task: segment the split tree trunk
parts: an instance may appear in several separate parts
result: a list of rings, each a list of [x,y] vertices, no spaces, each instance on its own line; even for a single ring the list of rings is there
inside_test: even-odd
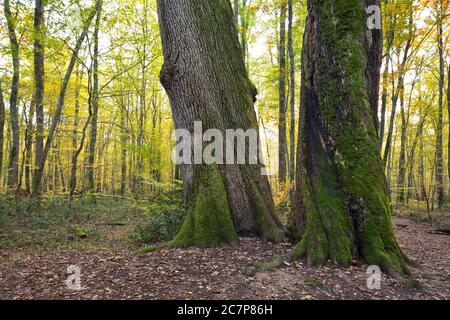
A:
[[[377,102],[375,89],[381,62],[380,56],[381,44],[381,30],[367,30],[365,8],[369,5],[380,5],[379,0],[366,1],[360,0],[343,1],[339,0],[308,0],[309,12],[303,46],[302,109],[299,136],[297,179],[293,230],[303,238],[293,251],[293,258],[306,257],[310,265],[322,265],[328,260],[343,266],[349,266],[354,258],[361,258],[370,264],[377,265],[387,272],[407,272],[406,258],[397,244],[391,221],[391,207],[387,184],[380,155],[375,113]]]
[[[254,107],[257,91],[248,77],[234,22],[233,10],[228,0],[158,0],[158,10],[164,56],[164,63],[161,73],[161,81],[170,99],[176,129],[186,129],[193,133],[194,121],[202,121],[204,130],[212,128],[220,130],[225,137],[225,129],[253,129],[259,131]],[[279,240],[283,237],[282,226],[276,217],[269,183],[267,177],[260,174],[261,165],[205,165],[185,165],[181,166],[185,192],[185,204],[187,213],[183,226],[171,246],[213,246],[222,243],[234,244],[238,242],[238,234],[247,235],[254,234],[266,239]]]

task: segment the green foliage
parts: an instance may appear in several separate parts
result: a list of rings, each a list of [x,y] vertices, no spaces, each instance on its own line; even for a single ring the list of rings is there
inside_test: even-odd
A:
[[[43,199],[39,202],[35,201],[25,200],[16,203],[13,198],[1,198],[0,203],[0,247],[12,250],[20,248],[20,253],[24,250],[36,250],[40,249],[49,250],[56,247],[76,246],[107,246],[109,236],[114,232],[119,232],[121,239],[120,244],[125,246],[129,245],[129,235],[134,229],[134,225],[144,217],[145,209],[140,203],[125,199],[113,199],[110,197],[89,196],[77,199],[70,203],[66,198],[58,197],[53,197],[49,199]]]
[[[185,213],[183,207],[183,191],[181,182],[176,181],[170,188],[167,188],[155,198],[151,204],[146,206],[144,212],[144,219],[139,224],[131,236],[132,241],[136,243],[145,244],[171,240],[176,236],[182,225]]]
[[[184,215],[184,211],[180,206],[174,205],[169,205],[152,204],[148,208],[145,221],[142,226],[138,226],[135,232],[132,236],[132,240],[138,243],[146,244],[170,240],[177,234],[180,229],[183,222]]]

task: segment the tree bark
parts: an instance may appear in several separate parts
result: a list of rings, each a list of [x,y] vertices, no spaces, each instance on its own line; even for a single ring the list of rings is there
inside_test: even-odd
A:
[[[290,124],[290,144],[289,153],[290,157],[289,162],[289,175],[290,181],[294,181],[295,167],[295,127],[296,123],[295,118],[295,78],[295,60],[293,42],[293,19],[294,15],[293,10],[293,0],[288,0],[288,49],[290,64]]]
[[[13,64],[13,76],[12,80],[9,104],[10,112],[10,121],[12,136],[12,141],[10,149],[8,169],[8,187],[9,191],[14,191],[17,189],[18,179],[18,173],[20,146],[20,130],[19,125],[18,102],[18,94],[20,73],[19,54],[19,46],[15,29],[15,22],[10,9],[10,0],[4,0],[4,12],[7,23],[8,35],[9,36],[11,53]]]
[[[358,0],[345,1],[335,0],[308,0],[308,16],[303,45],[302,84],[302,119],[299,132],[296,201],[294,215],[298,215],[292,228],[303,237],[293,252],[293,258],[306,257],[310,265],[322,265],[328,260],[343,266],[351,265],[353,258],[361,258],[369,264],[378,265],[388,273],[407,272],[406,258],[399,247],[395,238],[391,218],[391,207],[386,178],[379,152],[379,143],[375,118],[375,83],[380,77],[365,71],[370,69],[375,73],[380,72],[380,64],[369,58],[368,51],[381,49],[381,38],[372,34],[381,30],[367,30],[365,9],[366,5],[380,5],[379,0],[368,1]],[[378,56],[379,52],[372,55]]]
[[[279,160],[279,180],[282,184],[286,181],[286,177],[288,164],[287,157],[287,147],[286,124],[286,110],[287,106],[286,97],[286,21],[287,9],[285,0],[281,0],[280,15],[280,22],[278,51],[279,75],[279,118],[278,122],[279,138],[278,152]]]
[[[450,116],[450,59],[448,62],[448,66],[447,89],[447,104],[449,118]],[[448,168],[448,174],[449,184],[450,182],[450,144],[449,142],[448,145],[448,164],[447,162]],[[448,137],[448,141],[450,142],[450,130],[449,128]]]
[[[388,86],[389,68],[391,60],[391,52],[395,34],[396,17],[393,17],[392,14],[388,14],[389,24],[389,32],[387,35],[385,55],[385,64],[383,74],[383,82],[381,100],[381,114],[379,128],[380,145],[380,149],[382,148],[384,140],[386,120],[386,112],[388,93]],[[384,0],[385,7],[388,4],[388,0]]]
[[[436,133],[436,189],[438,205],[439,210],[443,208],[445,200],[444,196],[444,174],[443,145],[443,97],[444,91],[445,69],[444,57],[443,22],[443,13],[442,0],[435,5],[439,6],[437,10],[438,47],[439,63],[439,83],[438,114]]]
[[[65,97],[69,81],[77,59],[79,52],[88,32],[90,26],[96,14],[96,9],[93,9],[90,14],[77,41],[70,60],[69,65],[66,71],[65,76],[62,82],[54,116],[53,117],[47,140],[41,157],[39,160],[37,169],[33,178],[33,187],[32,197],[35,198],[39,197],[41,193],[42,182],[47,158],[56,132],[56,129],[60,121],[62,113],[62,109],[64,105]],[[102,0],[97,0],[98,2]]]
[[[406,154],[407,126],[408,124],[406,118],[404,96],[404,88],[401,88],[400,97],[401,128],[400,129],[401,133],[400,138],[400,148],[399,163],[399,167],[397,181],[397,204],[403,204],[405,200],[405,189],[406,167]]]
[[[100,26],[102,5],[102,1],[96,1],[96,10],[97,14],[96,19],[93,37],[94,44],[93,61],[93,85],[91,94],[93,98],[89,100],[93,103],[91,107],[92,113],[90,123],[91,127],[90,128],[89,150],[87,172],[88,185],[88,189],[91,193],[95,189],[94,180],[95,152],[96,152],[97,136],[98,115],[99,109],[99,91],[98,68],[99,42],[99,30]]]
[[[45,0],[35,0],[34,31],[34,77],[35,91],[34,95],[35,99],[36,119],[35,162],[35,168],[38,168],[38,163],[42,156],[44,139],[44,108],[43,110],[45,82],[44,75],[45,71],[44,48],[45,27],[44,16]]]
[[[279,109],[278,116],[278,150],[279,172],[279,180],[282,184],[286,181],[287,167],[288,166],[287,159],[287,148],[286,125],[286,110],[287,106],[286,99],[286,16],[287,12],[286,7],[286,1],[282,0],[280,10],[280,36],[278,46],[278,69],[279,67],[278,86]]]
[[[176,129],[185,129],[192,133],[195,121],[202,121],[204,130],[212,128],[219,129],[224,135],[226,129],[254,129],[258,133],[258,124],[254,107],[257,91],[248,76],[234,23],[233,12],[229,0],[158,0],[159,21],[163,45],[164,63],[161,73],[161,81],[169,97]],[[253,234],[269,240],[279,240],[283,237],[282,226],[275,214],[274,205],[267,176],[261,176],[261,165],[184,164],[182,170],[185,193],[185,203],[187,214],[182,228],[171,246],[212,246],[222,243],[234,244],[238,242],[238,235]]]
[[[3,168],[3,159],[4,141],[4,137],[5,119],[6,113],[5,109],[4,96],[3,98],[2,83],[0,79],[0,191],[2,188]]]

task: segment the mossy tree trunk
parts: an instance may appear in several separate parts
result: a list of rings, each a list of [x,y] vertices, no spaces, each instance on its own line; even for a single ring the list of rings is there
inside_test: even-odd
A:
[[[188,129],[192,134],[195,121],[202,121],[204,130],[212,128],[220,130],[225,138],[225,129],[254,129],[258,133],[258,125],[254,107],[257,91],[248,77],[238,38],[232,7],[229,0],[158,0],[158,10],[164,56],[164,63],[161,73],[161,81],[170,99],[176,129]],[[282,226],[276,217],[268,179],[260,174],[261,165],[191,165],[183,164],[181,168],[184,184],[187,215],[181,231],[172,243],[173,246],[213,246],[222,243],[234,244],[238,242],[238,235],[257,235],[265,239],[276,240],[283,238]]]
[[[308,0],[309,12],[303,46],[302,99],[299,141],[295,199],[292,229],[301,240],[294,250],[292,258],[306,257],[310,265],[321,265],[329,260],[343,266],[349,266],[354,258],[363,258],[368,264],[378,265],[387,272],[407,272],[406,258],[397,244],[392,225],[390,197],[379,151],[376,115],[378,103],[379,74],[381,61],[381,30],[367,30],[365,8],[369,5],[380,5],[379,1],[345,0]]]

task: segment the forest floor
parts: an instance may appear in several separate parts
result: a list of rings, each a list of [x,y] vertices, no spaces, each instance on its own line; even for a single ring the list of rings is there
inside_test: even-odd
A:
[[[406,254],[421,266],[413,269],[414,285],[383,275],[381,290],[368,290],[366,283],[368,267],[357,262],[347,270],[328,265],[322,268],[310,268],[302,262],[287,264],[280,268],[250,276],[245,275],[243,270],[251,263],[289,252],[292,247],[289,243],[272,244],[253,239],[243,238],[240,246],[209,249],[164,250],[143,254],[133,254],[133,247],[120,245],[126,231],[123,225],[103,225],[102,234],[106,235],[106,243],[73,247],[52,247],[32,251],[0,246],[0,299],[307,299],[450,299],[450,239],[448,235],[430,234],[431,225],[409,218],[395,218],[394,222],[399,242]],[[66,285],[67,268],[73,264],[81,268],[81,290],[69,290]]]

